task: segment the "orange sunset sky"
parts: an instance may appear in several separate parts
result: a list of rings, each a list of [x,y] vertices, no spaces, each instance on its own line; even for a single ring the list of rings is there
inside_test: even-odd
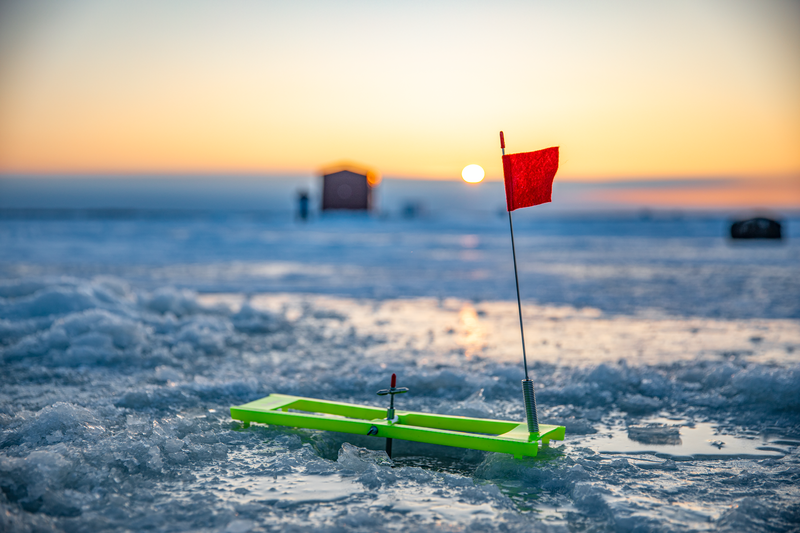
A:
[[[561,2],[216,1],[14,0],[0,3],[0,175],[55,174],[207,173],[308,174],[335,160],[350,159],[377,167],[385,176],[458,180],[465,164],[483,165],[490,180],[501,177],[498,131],[504,129],[510,153],[558,145],[562,148],[559,179],[576,181],[638,179],[733,178],[768,181],[778,196],[800,195],[800,6],[796,0],[565,1]]]

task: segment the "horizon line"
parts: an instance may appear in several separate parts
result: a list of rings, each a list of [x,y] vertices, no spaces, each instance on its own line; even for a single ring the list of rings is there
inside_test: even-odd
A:
[[[60,172],[0,172],[0,180],[5,179],[141,179],[145,180],[163,178],[182,179],[213,179],[218,178],[271,179],[284,178],[299,179],[318,178],[322,177],[322,172],[276,171],[257,172],[253,171],[140,171],[102,171],[80,172],[76,171]],[[731,183],[744,183],[758,181],[780,182],[791,181],[800,187],[800,170],[796,173],[789,173],[750,175],[710,174],[676,176],[659,174],[631,176],[606,176],[556,177],[555,183],[583,184],[587,185],[600,184],[616,184],[623,185],[646,184],[651,187],[659,185],[698,184],[718,185],[724,182]],[[459,175],[452,178],[383,174],[382,179],[404,181],[465,183]],[[503,178],[498,176],[488,176],[480,182],[467,184],[473,186],[478,186],[482,183],[502,183]]]

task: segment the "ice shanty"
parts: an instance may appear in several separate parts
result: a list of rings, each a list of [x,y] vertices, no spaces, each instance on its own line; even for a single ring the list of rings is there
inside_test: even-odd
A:
[[[342,163],[324,168],[321,172],[322,176],[322,198],[321,211],[336,210],[358,210],[369,211],[374,209],[373,190],[380,182],[380,176],[375,170],[352,163]]]

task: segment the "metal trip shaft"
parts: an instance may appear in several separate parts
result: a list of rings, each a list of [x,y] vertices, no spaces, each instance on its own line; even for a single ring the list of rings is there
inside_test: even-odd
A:
[[[522,385],[525,407],[528,429],[529,433],[538,433],[539,429],[535,395],[533,380],[527,379],[522,380]]]

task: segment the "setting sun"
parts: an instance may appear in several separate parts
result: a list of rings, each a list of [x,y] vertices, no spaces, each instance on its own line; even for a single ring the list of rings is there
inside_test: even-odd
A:
[[[471,183],[479,183],[484,179],[485,173],[484,169],[480,166],[476,164],[470,164],[465,167],[462,171],[462,177],[466,182]]]

